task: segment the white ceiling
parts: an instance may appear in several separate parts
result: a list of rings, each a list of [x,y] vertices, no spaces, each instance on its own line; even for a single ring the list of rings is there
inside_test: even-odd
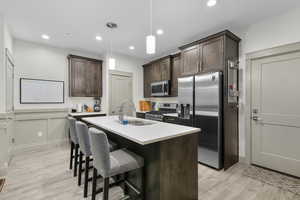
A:
[[[0,11],[6,18],[7,22],[12,30],[14,37],[25,40],[43,43],[47,43],[54,46],[88,51],[100,54],[105,53],[109,48],[109,39],[112,38],[112,43],[113,51],[146,59],[149,59],[150,56],[146,54],[145,45],[145,37],[149,32],[149,0],[0,0]],[[161,27],[166,34],[157,37],[157,52],[154,57],[161,55],[197,38],[202,35],[227,28],[240,28],[268,17],[274,16],[300,5],[300,0],[220,0],[216,7],[210,8],[206,7],[206,0],[153,0],[153,7],[154,17],[153,22],[154,30]],[[108,31],[105,25],[109,21],[116,22],[120,27],[112,32]],[[49,34],[51,38],[48,42],[40,38],[43,33]],[[94,37],[98,34],[103,37],[103,41],[97,42]],[[131,51],[127,48],[131,45],[135,45],[135,50]],[[71,36],[66,36],[66,33],[71,33]]]

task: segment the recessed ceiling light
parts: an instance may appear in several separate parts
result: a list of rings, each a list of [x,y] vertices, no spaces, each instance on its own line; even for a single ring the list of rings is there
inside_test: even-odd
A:
[[[208,0],[207,2],[207,6],[210,7],[212,7],[216,5],[217,4],[217,0]]]
[[[96,36],[96,40],[101,41],[102,39],[102,37],[100,36]]]
[[[46,34],[42,34],[41,37],[46,40],[49,40],[50,38],[50,36]]]
[[[133,46],[129,46],[130,51],[131,50],[134,50],[136,48]]]
[[[157,35],[161,35],[165,33],[164,32],[162,29],[159,29],[156,31]]]

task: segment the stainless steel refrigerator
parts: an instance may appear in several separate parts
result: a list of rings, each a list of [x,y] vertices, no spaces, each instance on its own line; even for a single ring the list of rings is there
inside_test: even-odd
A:
[[[198,161],[201,163],[217,169],[223,169],[223,146],[222,137],[223,133],[222,120],[222,96],[223,98],[222,90],[222,72],[216,72],[181,78],[178,79],[178,99],[179,107],[178,112],[180,118],[187,121],[195,127],[201,128],[198,138]]]

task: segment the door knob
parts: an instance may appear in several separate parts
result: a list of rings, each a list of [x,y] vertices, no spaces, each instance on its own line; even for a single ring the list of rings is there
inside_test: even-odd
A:
[[[257,116],[253,116],[252,119],[255,121],[262,121],[262,119]]]

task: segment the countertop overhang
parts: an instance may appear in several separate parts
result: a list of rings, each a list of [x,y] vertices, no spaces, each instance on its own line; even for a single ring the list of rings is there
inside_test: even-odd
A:
[[[129,118],[131,119],[149,122],[151,122],[154,124],[140,126],[136,126],[131,124],[123,125],[118,120],[118,116],[104,116],[102,117],[93,117],[83,118],[82,120],[86,122],[95,126],[116,134],[127,139],[137,143],[141,145],[145,145],[162,141],[182,136],[199,132],[202,131],[198,128],[166,123],[136,118]]]

